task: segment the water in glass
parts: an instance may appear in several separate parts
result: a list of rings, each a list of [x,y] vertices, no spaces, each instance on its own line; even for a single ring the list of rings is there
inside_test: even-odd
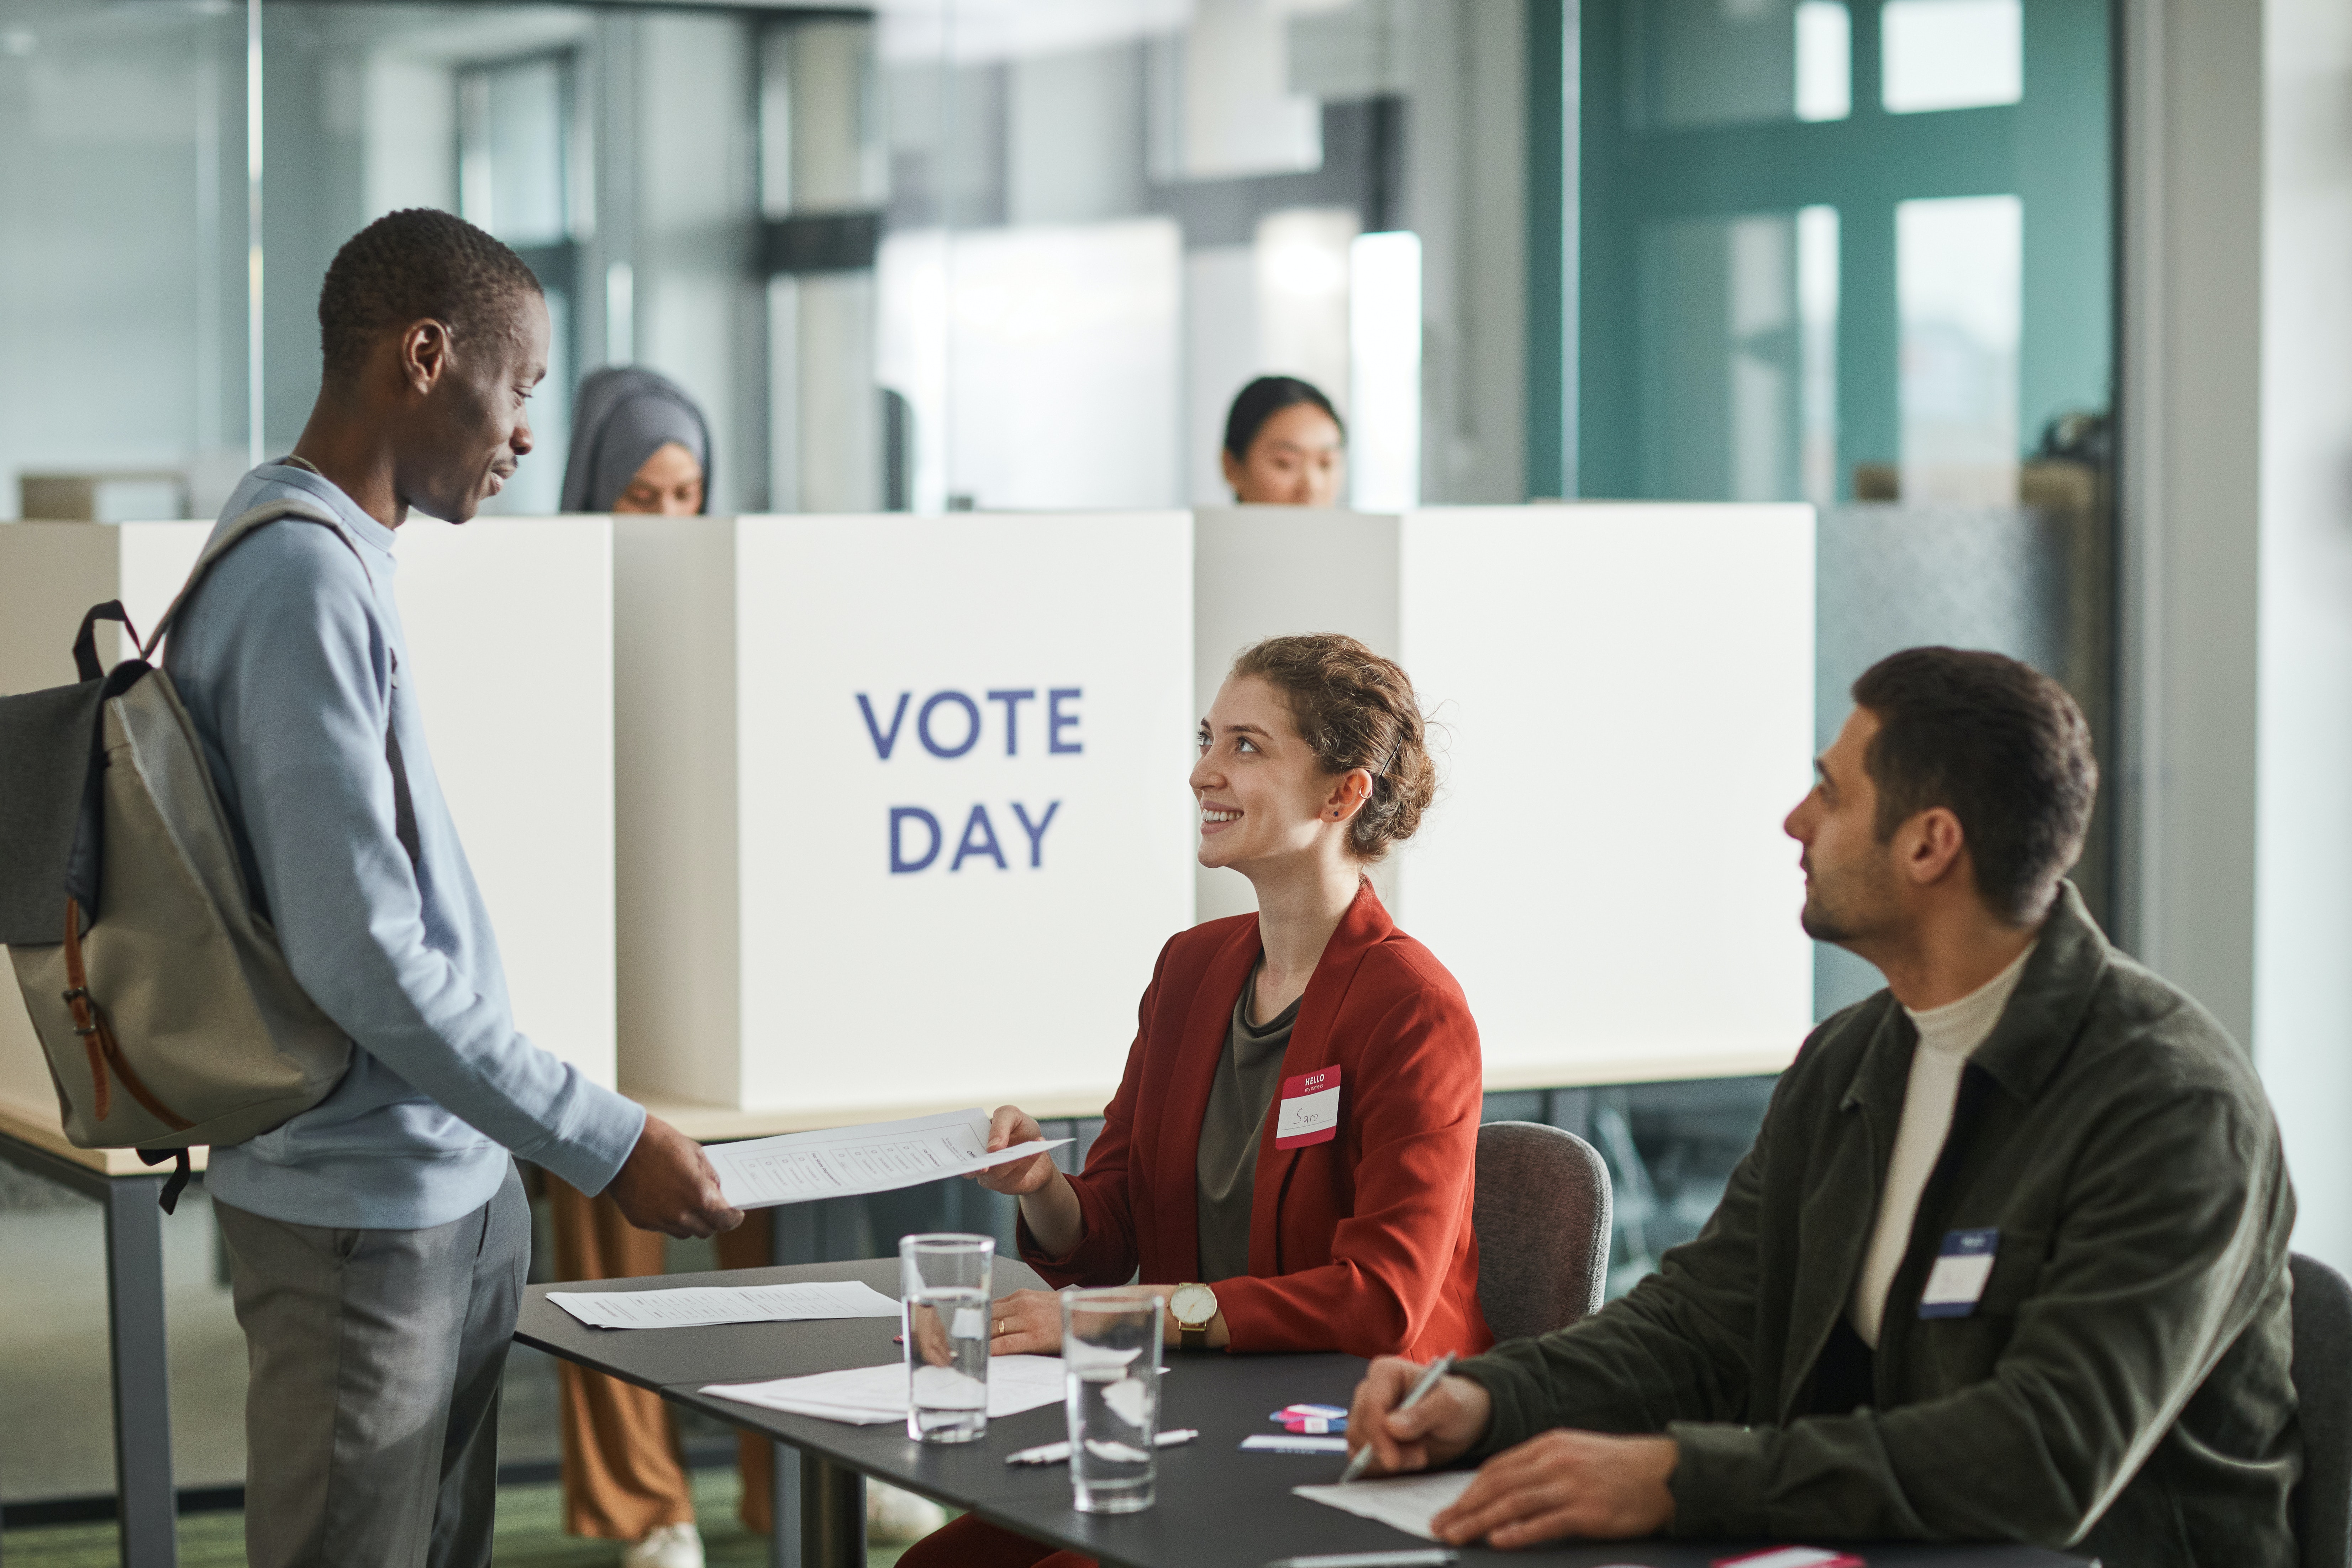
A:
[[[1153,1506],[1156,1472],[1159,1366],[1163,1304],[1158,1297],[1116,1290],[1068,1291],[1063,1300],[1066,1393],[1074,1506],[1079,1511],[1110,1513],[1136,1512]]]
[[[994,1242],[992,1237],[948,1234],[907,1237],[901,1241],[903,1322],[906,1360],[909,1374],[908,1436],[923,1443],[961,1443],[979,1439],[986,1434],[990,1333],[990,1277]]]

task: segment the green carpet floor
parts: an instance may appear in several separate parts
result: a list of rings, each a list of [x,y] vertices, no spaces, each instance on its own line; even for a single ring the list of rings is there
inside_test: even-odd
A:
[[[571,1538],[562,1532],[560,1487],[548,1485],[502,1489],[499,1499],[495,1560],[499,1568],[614,1568],[620,1556],[615,1543]],[[115,1527],[111,1523],[55,1526],[7,1531],[0,1548],[7,1568],[114,1568],[119,1562]],[[695,1490],[709,1568],[763,1568],[768,1560],[766,1537],[749,1534],[735,1521],[738,1479],[730,1468],[695,1472]],[[180,1521],[179,1542],[181,1568],[245,1568],[242,1513],[224,1512],[185,1516]],[[868,1568],[891,1568],[904,1548],[894,1546],[869,1551]]]

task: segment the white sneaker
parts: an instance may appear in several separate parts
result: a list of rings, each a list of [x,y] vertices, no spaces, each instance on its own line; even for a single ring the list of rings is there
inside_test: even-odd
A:
[[[943,1510],[937,1502],[869,1479],[866,1490],[867,1533],[870,1542],[891,1544],[912,1543],[942,1527],[947,1520]]]
[[[622,1568],[705,1568],[704,1546],[696,1525],[690,1521],[658,1526],[642,1541],[627,1546],[621,1556]]]

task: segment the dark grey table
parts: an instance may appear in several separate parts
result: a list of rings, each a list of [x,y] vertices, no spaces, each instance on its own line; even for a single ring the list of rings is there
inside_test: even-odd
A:
[[[1243,1568],[1291,1554],[1404,1549],[1419,1543],[1386,1527],[1291,1495],[1291,1487],[1335,1480],[1339,1464],[1333,1458],[1240,1452],[1243,1436],[1275,1430],[1265,1417],[1279,1405],[1300,1401],[1346,1404],[1366,1363],[1340,1355],[1241,1356],[1170,1353],[1160,1418],[1163,1426],[1200,1428],[1199,1442],[1160,1451],[1157,1507],[1139,1515],[1083,1516],[1071,1509],[1067,1467],[1007,1467],[1005,1455],[1066,1436],[1058,1405],[992,1422],[984,1441],[951,1447],[917,1445],[896,1425],[857,1426],[772,1412],[699,1394],[702,1384],[793,1375],[887,1361],[899,1354],[895,1320],[732,1325],[700,1329],[608,1331],[588,1329],[543,1300],[548,1287],[531,1287],[521,1311],[517,1338],[546,1352],[658,1391],[669,1399],[800,1450],[796,1533],[778,1510],[779,1560],[803,1568],[848,1568],[864,1563],[863,1479],[871,1477],[1124,1568]],[[1465,1549],[1465,1563],[1541,1565],[1545,1568],[1703,1568],[1743,1544],[1634,1542],[1508,1552]],[[2083,1568],[2084,1560],[2030,1547],[1887,1545],[1861,1549],[1871,1568]],[[600,1283],[603,1289],[856,1279],[895,1295],[895,1258]],[[995,1281],[999,1293],[1037,1282],[1024,1267],[1000,1259]]]

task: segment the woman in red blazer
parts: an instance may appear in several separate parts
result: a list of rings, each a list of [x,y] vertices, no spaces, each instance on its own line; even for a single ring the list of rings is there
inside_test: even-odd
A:
[[[1483,1079],[1476,1028],[1457,983],[1428,950],[1396,929],[1363,872],[1415,827],[1435,788],[1420,712],[1403,670],[1347,637],[1268,638],[1242,654],[1204,721],[1192,786],[1201,805],[1201,864],[1238,869],[1255,885],[1259,913],[1205,922],[1168,942],[1139,1007],[1138,1037],[1082,1175],[1066,1176],[1044,1155],[982,1173],[982,1184],[1019,1197],[1021,1256],[1055,1285],[1115,1286],[1131,1279],[1168,1300],[1168,1341],[1187,1349],[1430,1355],[1482,1351],[1494,1342],[1476,1302],[1477,1254],[1470,1217]],[[966,1516],[909,1549],[903,1568],[1075,1568],[1085,1562]],[[995,1353],[1053,1352],[1060,1348],[1060,1302],[1050,1291],[1020,1291],[994,1303],[992,1347]],[[1009,1105],[992,1118],[991,1149],[1040,1136],[1034,1119]]]

